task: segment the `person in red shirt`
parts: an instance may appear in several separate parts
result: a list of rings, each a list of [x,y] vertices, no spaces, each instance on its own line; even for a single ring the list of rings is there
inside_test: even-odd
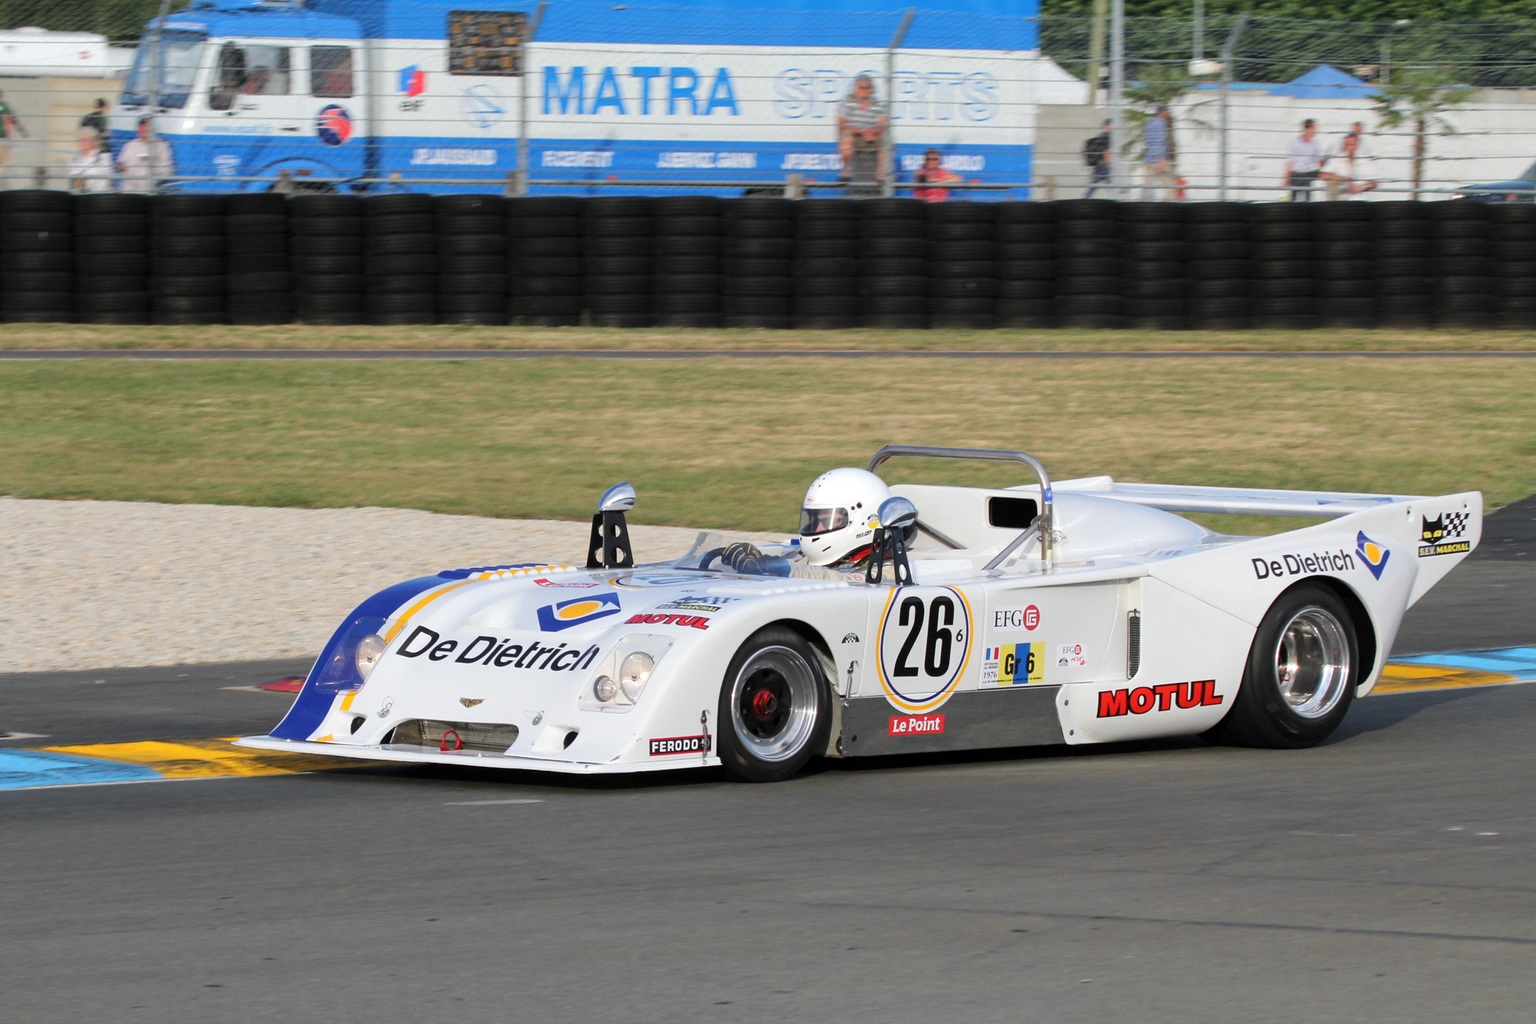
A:
[[[921,186],[959,182],[962,176],[942,167],[939,150],[930,149],[925,152],[923,165],[914,175],[914,182]],[[932,203],[944,202],[949,198],[950,189],[940,187],[918,187],[913,190],[914,197]]]

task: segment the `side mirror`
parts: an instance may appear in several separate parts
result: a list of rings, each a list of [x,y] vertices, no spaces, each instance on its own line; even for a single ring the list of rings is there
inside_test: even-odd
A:
[[[608,512],[622,512],[632,510],[636,500],[636,492],[633,486],[627,482],[622,482],[611,486],[603,494],[599,500],[597,509],[599,513]]]
[[[878,510],[878,517],[881,525],[889,530],[905,530],[916,523],[918,516],[917,507],[908,499],[901,496],[892,496],[881,503]]]
[[[597,512],[593,515],[586,568],[632,568],[634,563],[625,514],[634,507],[636,492],[632,485],[625,481],[608,488],[600,498]]]
[[[912,578],[906,546],[906,531],[916,523],[918,516],[917,508],[908,498],[893,495],[881,503],[877,513],[880,524],[874,535],[874,553],[866,570],[866,583],[877,584],[882,581],[885,562],[890,559],[894,581],[898,586],[911,584]]]

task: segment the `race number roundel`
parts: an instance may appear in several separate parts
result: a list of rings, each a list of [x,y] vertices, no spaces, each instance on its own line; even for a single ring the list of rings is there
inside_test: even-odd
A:
[[[881,619],[878,641],[880,680],[888,702],[906,713],[925,713],[942,706],[952,695],[966,667],[971,647],[972,618],[968,602],[959,590],[949,587],[908,586],[892,588]]]

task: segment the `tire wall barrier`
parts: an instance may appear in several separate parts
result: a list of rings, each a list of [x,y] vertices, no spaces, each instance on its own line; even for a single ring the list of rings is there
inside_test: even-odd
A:
[[[1536,205],[1464,202],[1156,203],[1072,200],[1054,202],[926,204],[913,199],[809,200],[691,196],[536,197],[513,199],[492,195],[135,195],[0,191],[0,321],[130,324],[428,324],[645,327],[878,328],[1503,328],[1536,328]]]

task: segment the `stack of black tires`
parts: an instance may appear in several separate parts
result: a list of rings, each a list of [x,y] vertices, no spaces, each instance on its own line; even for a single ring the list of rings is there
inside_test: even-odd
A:
[[[1494,326],[1507,329],[1528,329],[1536,326],[1536,204],[1495,204],[1490,213],[1490,238],[1495,269],[1494,294],[1492,305]]]
[[[998,204],[969,202],[927,204],[927,264],[930,327],[988,329],[997,326],[998,271],[996,234]]]
[[[586,201],[584,263],[587,309],[591,325],[605,327],[643,327],[652,325],[651,303],[654,271],[652,252],[654,225],[652,197],[640,196],[594,197]]]
[[[1125,325],[1124,275],[1126,263],[1122,257],[1120,204],[1110,200],[1082,199],[1057,202],[1056,244],[1058,272],[1056,280],[1056,319],[1059,326],[1078,328],[1119,328]]]
[[[227,195],[159,194],[150,198],[149,213],[151,241],[151,285],[153,312],[155,323],[189,325],[215,324],[227,322],[227,258],[226,225]]]
[[[504,198],[496,195],[472,194],[437,195],[432,201],[438,260],[438,302],[442,323],[465,325],[500,325],[508,323],[506,256],[507,221]]]
[[[1190,327],[1188,262],[1190,254],[1186,234],[1189,208],[1186,204],[1169,202],[1132,202],[1124,204],[1121,212],[1123,247],[1125,258],[1124,309],[1127,325],[1135,328],[1159,330],[1182,330]]]
[[[74,232],[76,309],[80,322],[102,324],[147,324],[150,319],[150,300],[148,288],[148,195],[129,193],[87,193],[74,198]]]
[[[1377,327],[1426,328],[1430,326],[1433,309],[1433,268],[1430,253],[1428,213],[1424,204],[1410,201],[1387,201],[1374,204],[1374,254]]]
[[[1319,204],[1314,214],[1316,237],[1315,259],[1318,282],[1317,312],[1321,326],[1339,328],[1370,328],[1376,323],[1376,262],[1374,256],[1374,203],[1357,201],[1333,201]]]
[[[1189,311],[1192,328],[1209,330],[1240,330],[1252,325],[1251,273],[1253,244],[1249,235],[1249,206],[1234,201],[1191,204],[1185,229],[1188,246]]]
[[[795,202],[786,198],[738,198],[725,204],[722,225],[724,247],[723,324],[729,327],[768,328],[793,327],[795,232]]]
[[[365,258],[367,323],[379,325],[412,325],[438,322],[438,284],[436,239],[431,196],[423,194],[397,193],[370,197],[364,200],[365,223],[364,248]]]
[[[656,198],[653,205],[654,227],[652,254],[654,263],[653,284],[654,321],[658,326],[710,328],[721,324],[721,199],[708,196],[668,196]]]
[[[509,308],[512,321],[531,326],[573,326],[582,323],[582,302],[583,200],[573,197],[526,197],[507,201],[507,236]]]
[[[227,288],[229,320],[235,325],[290,324],[295,319],[296,311],[289,260],[287,201],[283,195],[272,192],[230,195],[226,205]]]
[[[364,200],[359,195],[297,194],[288,200],[291,252],[290,263],[295,285],[296,318],[311,325],[355,325],[364,323],[365,280],[364,267]]]
[[[860,203],[843,198],[800,202],[797,209],[794,313],[796,326],[809,329],[838,329],[856,327],[860,325],[860,287],[862,267],[859,250]]]
[[[1056,205],[1049,203],[1004,203],[999,212],[996,229],[998,296],[996,307],[999,327],[1007,328],[1049,328],[1055,326],[1056,224]]]
[[[1255,205],[1252,210],[1250,228],[1253,245],[1254,288],[1256,325],[1263,328],[1308,329],[1319,326],[1315,209],[1322,204],[1290,202]]]
[[[868,327],[893,328],[925,328],[928,323],[927,204],[919,200],[906,198],[862,200],[861,249],[864,254],[862,282],[862,323]]]
[[[1490,235],[1491,204],[1476,202],[1439,202],[1429,204],[1431,249],[1434,263],[1434,326],[1442,328],[1486,328],[1492,325],[1493,250]]]
[[[0,320],[7,322],[60,322],[74,319],[73,228],[70,194],[38,190],[0,191]]]

